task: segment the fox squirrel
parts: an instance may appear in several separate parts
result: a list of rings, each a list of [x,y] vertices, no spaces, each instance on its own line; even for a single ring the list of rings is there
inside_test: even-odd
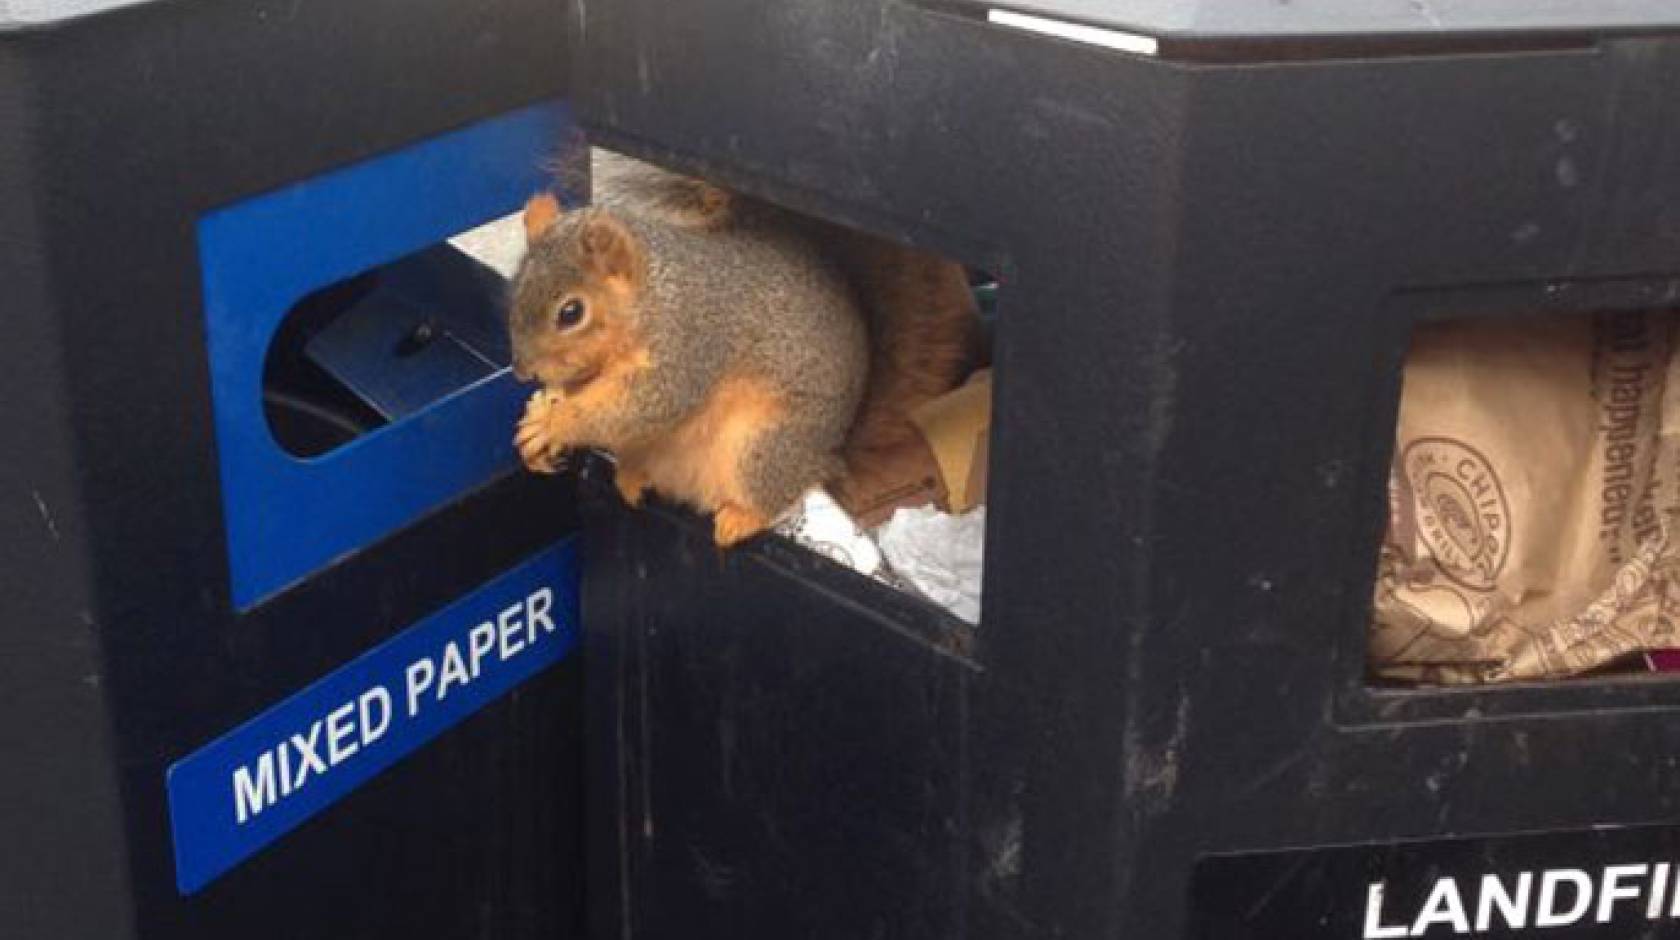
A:
[[[835,224],[809,217],[608,151],[594,151],[592,166],[599,204],[639,209],[673,225],[716,231],[748,219],[802,230],[846,276],[866,313],[871,356],[867,393],[846,445],[847,479],[841,483],[863,487],[881,458],[916,434],[909,416],[917,407],[957,387],[980,350],[979,310],[964,267],[938,255]]]
[[[963,269],[936,256],[798,215],[625,157],[594,153],[594,206],[565,213],[550,195],[535,196],[524,209],[528,253],[514,279],[510,327],[517,375],[543,383],[528,405],[514,439],[528,468],[550,472],[567,450],[588,445],[614,454],[618,491],[634,506],[651,490],[714,515],[714,539],[727,547],[760,533],[814,485],[866,486],[877,460],[914,433],[908,414],[918,405],[957,386],[977,338],[978,315]]]

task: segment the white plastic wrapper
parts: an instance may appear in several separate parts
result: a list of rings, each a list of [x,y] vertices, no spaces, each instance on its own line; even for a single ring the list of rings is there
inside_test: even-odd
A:
[[[931,507],[900,508],[876,532],[879,549],[894,574],[930,600],[971,624],[978,624],[980,617],[985,524],[985,507],[981,506],[961,515],[950,515]]]
[[[947,514],[933,507],[902,508],[873,532],[862,529],[825,490],[815,489],[772,527],[776,532],[813,551],[891,587],[921,596],[973,625],[980,620],[985,521],[984,505],[962,515]]]
[[[845,510],[824,490],[819,488],[809,491],[799,505],[781,519],[774,527],[777,532],[834,561],[870,577],[884,578],[881,551],[867,533],[860,529]]]

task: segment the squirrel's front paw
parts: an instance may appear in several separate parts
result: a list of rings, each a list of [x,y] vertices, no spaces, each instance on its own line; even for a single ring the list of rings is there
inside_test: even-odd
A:
[[[564,466],[563,455],[547,440],[546,433],[539,426],[522,424],[515,442],[522,461],[528,470],[541,474],[553,474]]]
[[[514,443],[525,466],[533,472],[544,474],[554,473],[563,466],[563,455],[550,430],[550,412],[554,405],[554,400],[546,390],[539,390],[528,401],[525,412],[517,427]]]

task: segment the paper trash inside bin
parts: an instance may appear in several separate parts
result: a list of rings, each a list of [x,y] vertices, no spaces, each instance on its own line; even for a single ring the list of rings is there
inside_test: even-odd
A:
[[[974,624],[979,621],[980,579],[984,543],[987,442],[989,434],[991,390],[989,370],[981,370],[963,386],[922,406],[911,417],[920,434],[885,462],[874,467],[867,487],[853,488],[837,485],[832,496],[822,489],[812,491],[774,527],[776,531],[815,552],[894,587],[921,596]]]
[[[1577,675],[1640,651],[1680,646],[1680,555],[1674,524],[1680,499],[1680,376],[1675,370],[1675,329],[1672,315],[1627,312],[1589,316],[1457,321],[1419,328],[1406,367],[1389,493],[1389,523],[1378,562],[1370,653],[1371,670],[1379,677],[1435,683],[1474,683]]]
[[[991,378],[989,369],[977,371],[966,384],[918,408],[910,417],[920,434],[872,468],[864,485],[837,485],[834,496],[861,525],[870,529],[886,522],[897,508],[930,505],[959,514],[985,501],[987,446],[990,428]]]
[[[882,577],[882,555],[875,542],[826,491],[819,488],[807,492],[799,504],[774,525],[775,531],[795,541],[816,553],[867,576]]]
[[[912,415],[912,420],[921,432],[935,460],[946,495],[943,508],[954,514],[964,514],[985,501],[992,393],[991,372],[987,369],[976,372],[963,386],[920,407]]]
[[[877,533],[881,550],[893,572],[926,598],[973,625],[980,620],[985,521],[985,510],[983,506],[960,515],[944,513],[930,507],[901,507]]]

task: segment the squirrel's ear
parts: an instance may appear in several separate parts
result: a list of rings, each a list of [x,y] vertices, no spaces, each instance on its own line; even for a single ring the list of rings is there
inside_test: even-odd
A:
[[[528,243],[535,241],[552,227],[559,218],[562,210],[556,198],[550,193],[541,193],[530,198],[525,205],[523,215],[524,226]]]
[[[621,278],[635,283],[640,268],[641,247],[635,235],[618,220],[608,215],[596,213],[590,216],[582,229],[581,240],[589,269],[600,278]]]

